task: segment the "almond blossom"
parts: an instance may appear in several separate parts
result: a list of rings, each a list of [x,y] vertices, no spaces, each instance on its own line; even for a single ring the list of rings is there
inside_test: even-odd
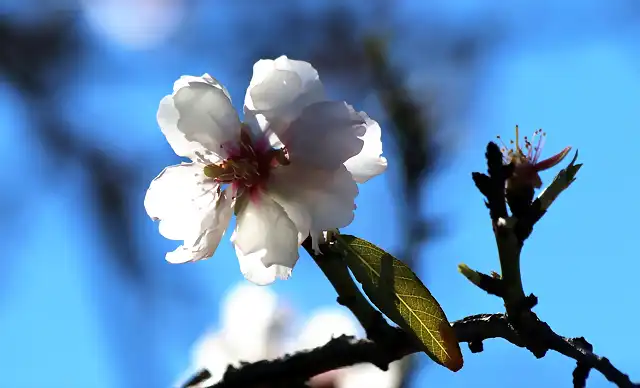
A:
[[[160,221],[159,231],[166,238],[184,242],[180,247],[165,256],[169,263],[185,263],[212,257],[235,212],[236,226],[231,237],[244,277],[257,284],[268,284],[279,278],[288,279],[299,256],[298,247],[310,234],[315,241],[325,230],[343,228],[353,221],[358,185],[385,171],[388,162],[382,155],[381,130],[378,123],[344,102],[327,101],[317,71],[308,63],[281,56],[275,60],[260,60],[253,66],[253,75],[244,100],[244,123],[239,117],[224,86],[207,74],[201,77],[184,76],[175,82],[172,94],[162,98],[157,115],[158,123],[169,144],[178,156],[189,158],[191,162],[167,167],[151,183],[145,198],[145,207],[150,217]]]
[[[502,141],[500,136],[496,137],[502,142],[502,148],[504,163],[507,164],[513,163],[515,167],[513,177],[507,181],[507,185],[526,185],[537,189],[542,186],[542,181],[539,175],[540,172],[551,168],[560,163],[567,155],[571,149],[570,145],[560,152],[544,160],[539,161],[544,143],[546,133],[540,129],[535,131],[531,139],[526,136],[524,138],[524,150],[520,147],[519,134],[519,128],[517,124],[515,127],[515,141],[511,139],[510,143],[515,145],[515,148],[510,148]]]
[[[382,370],[372,364],[364,363],[323,373],[314,377],[307,383],[310,388],[357,388],[361,387],[374,388],[394,388],[400,386],[402,375],[402,360],[397,360],[390,363],[387,371]],[[363,330],[355,318],[345,309],[333,307],[324,307],[314,311],[304,325],[293,346],[297,350],[308,350],[325,344],[333,338],[343,335],[353,336],[361,339],[364,335]]]
[[[180,386],[203,368],[212,375],[196,387],[210,386],[220,381],[229,365],[237,367],[243,362],[254,362],[273,359],[289,354],[323,345],[332,339],[341,335],[348,335],[360,338],[364,336],[363,330],[353,316],[344,308],[325,306],[314,310],[305,316],[301,325],[295,324],[299,315],[292,309],[271,288],[259,287],[247,283],[234,285],[225,296],[221,305],[219,328],[208,331],[195,342],[189,367],[178,380],[176,386]],[[383,371],[371,364],[359,364],[323,373],[310,379],[306,384],[311,388],[393,388],[398,387],[402,376],[402,359],[389,364],[389,370]]]

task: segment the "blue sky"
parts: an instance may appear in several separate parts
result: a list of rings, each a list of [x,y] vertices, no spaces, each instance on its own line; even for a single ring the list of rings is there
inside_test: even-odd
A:
[[[453,23],[464,24],[480,13],[493,13],[508,25],[508,38],[492,52],[486,53],[469,111],[450,126],[455,135],[446,167],[431,186],[423,212],[441,216],[446,233],[423,250],[420,272],[451,320],[478,313],[502,311],[501,302],[472,287],[455,269],[461,261],[481,271],[498,270],[497,254],[486,209],[469,175],[484,168],[484,146],[497,135],[511,137],[515,123],[526,133],[542,127],[547,133],[545,156],[570,145],[579,150],[583,166],[574,185],[555,202],[525,246],[522,259],[525,291],[535,293],[541,300],[535,311],[557,331],[565,336],[585,336],[599,352],[640,382],[640,364],[635,353],[640,346],[640,336],[633,336],[640,313],[636,298],[640,291],[636,220],[640,209],[634,193],[639,188],[633,168],[635,149],[640,143],[640,50],[638,30],[628,23],[606,29],[602,20],[624,10],[621,2],[579,7],[575,3],[522,2],[521,6],[504,7],[500,2],[464,2],[427,9],[416,2],[404,2],[405,12],[429,12]],[[180,75],[209,72],[229,87],[236,106],[240,108],[253,63],[230,63],[222,56],[213,62],[200,59],[195,52],[187,57],[169,43],[150,51],[126,51],[93,34],[91,54],[80,62],[76,82],[60,92],[60,101],[80,133],[106,152],[120,152],[125,160],[137,160],[141,181],[134,186],[131,210],[137,220],[140,245],[156,273],[159,298],[149,300],[128,287],[106,263],[107,248],[97,229],[85,191],[87,178],[81,170],[64,169],[58,179],[39,179],[38,172],[45,162],[35,141],[24,135],[30,111],[0,77],[0,116],[4,125],[0,146],[4,165],[22,167],[2,170],[1,176],[13,199],[24,194],[26,210],[2,233],[9,275],[0,289],[0,372],[4,385],[17,388],[54,387],[112,387],[169,386],[187,365],[189,348],[203,330],[217,321],[217,302],[224,291],[242,279],[230,245],[226,239],[213,259],[184,267],[165,264],[163,254],[176,245],[162,238],[144,212],[142,201],[148,182],[166,165],[178,162],[155,124],[155,112],[160,98],[171,91],[172,82]],[[538,361],[529,353],[498,340],[486,341],[484,354],[471,354],[464,345],[465,367],[456,374],[432,365],[421,369],[417,381],[444,387],[516,386],[520,387],[569,386],[574,363],[553,353]],[[401,242],[395,205],[399,190],[397,159],[388,146],[389,172],[361,187],[356,220],[344,231],[363,237],[394,253]],[[297,309],[306,311],[334,301],[333,291],[310,260],[303,255],[290,280],[273,286]],[[589,388],[611,386],[596,372],[588,381]],[[221,20],[220,35],[210,37],[217,44],[224,41],[224,17],[218,14],[211,20]],[[552,180],[555,170],[542,176],[546,184]]]

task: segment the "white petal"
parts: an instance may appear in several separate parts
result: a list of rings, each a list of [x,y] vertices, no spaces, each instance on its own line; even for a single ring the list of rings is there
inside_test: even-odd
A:
[[[262,137],[266,137],[273,148],[279,149],[284,147],[284,145],[276,132],[272,130],[270,125],[266,118],[261,114],[256,114],[255,112],[246,110],[244,117],[244,122],[250,130],[254,139],[259,139]],[[282,134],[288,127],[284,124],[278,133]]]
[[[231,190],[226,190],[220,193],[219,197],[216,201],[215,207],[200,223],[202,231],[199,237],[191,244],[187,246],[187,242],[172,252],[167,253],[166,258],[168,262],[176,264],[201,260],[212,257],[220,242],[228,226],[233,213],[234,200],[231,194]]]
[[[245,97],[245,115],[250,111],[263,116],[265,120],[260,120],[263,130],[270,130],[278,134],[286,128],[288,124],[297,118],[305,107],[324,99],[324,89],[317,72],[309,62],[288,59],[285,55],[274,60],[261,60],[255,63],[253,69],[253,75]]]
[[[289,217],[283,207],[267,195],[263,195],[258,198],[247,201],[237,217],[237,225],[231,240],[234,244],[239,261],[241,271],[246,279],[260,285],[265,285],[273,282],[277,278],[287,279],[299,257],[298,246],[298,231],[295,224]]]
[[[159,230],[164,237],[175,240],[183,240],[185,243],[172,252],[167,253],[166,260],[172,263],[181,263],[203,259],[212,256],[220,241],[228,225],[233,212],[233,199],[225,192],[220,192],[218,185],[205,177],[201,165],[184,163],[180,165],[167,167],[152,181],[146,194],[144,203],[148,215],[155,220],[160,220]]]
[[[268,187],[270,192],[275,192],[289,202],[304,204],[311,217],[311,232],[317,232],[345,227],[353,221],[355,206],[355,199],[358,194],[358,187],[350,174],[343,165],[333,171],[329,171],[322,169],[315,169],[292,164],[274,170]]]
[[[313,205],[311,230],[320,231],[343,228],[349,225],[354,220],[355,199],[359,191],[357,186],[346,169],[343,166],[332,173],[324,182],[326,185],[323,190],[318,189],[311,192],[310,200]]]
[[[312,248],[314,252],[315,255],[322,255],[322,252],[320,246],[322,244],[326,244],[327,240],[327,237],[326,232],[313,230],[315,231],[310,231],[310,233],[312,240]]]
[[[381,156],[382,152],[381,129],[378,123],[370,118],[363,112],[359,112],[360,116],[365,120],[366,132],[360,138],[365,142],[360,153],[352,157],[344,163],[347,168],[351,173],[354,179],[359,183],[363,183],[385,171],[387,167],[387,159]]]
[[[287,148],[289,153],[291,162],[297,164],[301,163],[311,167],[333,170],[337,168],[349,159],[362,152],[364,141],[360,138],[366,134],[365,120],[350,106],[343,102],[325,101],[311,105],[304,109],[300,117],[279,137]]]
[[[268,357],[269,353],[271,332],[280,312],[277,294],[271,288],[258,286],[246,282],[238,284],[226,294],[221,310],[222,333],[235,359],[248,362],[257,361]]]
[[[343,335],[357,336],[359,332],[357,321],[347,310],[332,307],[319,310],[312,313],[310,318],[304,325],[298,338],[297,344],[298,350],[310,349],[325,344],[333,338]]]
[[[189,377],[191,377],[201,369],[206,369],[211,373],[211,377],[197,387],[203,387],[212,385],[222,380],[224,373],[229,365],[239,362],[232,354],[231,350],[224,340],[222,333],[210,331],[204,334],[194,345],[192,352],[192,364],[189,369],[191,375],[185,379],[181,379],[182,387]]]
[[[184,76],[175,82],[173,94],[165,97],[161,100],[157,115],[157,119],[162,131],[176,154],[180,156],[187,157],[204,163],[217,161],[221,157],[225,157],[226,153],[221,147],[225,142],[238,142],[240,131],[240,123],[237,113],[233,107],[227,90],[211,77],[206,74],[202,77]]]
[[[401,361],[390,362],[388,371],[383,371],[371,364],[365,364],[355,365],[341,370],[337,378],[337,382],[336,386],[340,388],[358,388],[362,387],[373,388],[381,388],[398,387],[402,376],[402,370]]]
[[[297,340],[296,346],[297,350],[305,350],[324,345],[332,339],[344,335],[356,336],[359,332],[357,322],[350,313],[340,309],[331,307],[333,308],[325,308],[311,313],[311,317],[305,323]],[[313,387],[336,386],[335,382],[339,381],[341,375],[345,369],[343,369],[326,372],[315,376],[309,381],[309,385]]]
[[[311,317],[305,324],[297,341],[297,349],[309,349],[326,344],[330,340],[341,335],[346,335],[358,337],[364,333],[353,316],[347,310],[335,308],[325,308],[312,313]],[[380,388],[397,387],[401,376],[401,361],[396,361],[390,364],[389,370],[385,372],[372,365],[357,365],[313,377],[311,386],[331,381],[333,385],[342,388],[358,388],[363,387]]]
[[[270,191],[269,194],[285,211],[298,230],[298,244],[300,245],[308,236],[310,231],[312,220],[306,203],[305,203],[303,198],[298,198],[294,196],[288,195],[284,192],[281,193],[277,191]]]
[[[145,196],[144,205],[149,216],[155,220],[160,220],[160,231],[164,237],[175,240],[184,240],[190,231],[184,228],[188,220],[203,218],[216,198],[216,191],[218,187],[216,183],[206,179],[204,175],[202,166],[194,163],[184,163],[165,168],[157,177],[152,180]]]
[[[230,94],[227,89],[216,79],[207,73],[206,73],[201,76],[194,76],[184,75],[179,78],[174,84],[173,89],[174,93],[180,89],[184,87],[188,87],[192,83],[204,83],[209,84],[222,90],[222,91],[229,100],[231,100]]]
[[[272,288],[264,287],[256,287],[255,285],[245,282],[241,282],[234,285],[231,289],[226,292],[220,307],[220,318],[222,327],[226,334],[237,331],[239,333],[245,330],[257,333],[264,333],[268,332],[272,323],[278,319],[282,311],[279,304],[278,295]],[[257,342],[266,342],[269,338],[256,338]]]

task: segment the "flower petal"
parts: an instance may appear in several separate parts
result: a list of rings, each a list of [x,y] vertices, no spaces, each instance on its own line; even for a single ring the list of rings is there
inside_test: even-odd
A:
[[[329,171],[322,169],[315,169],[304,166],[291,164],[287,166],[274,170],[268,189],[288,202],[302,204],[306,207],[307,211],[311,218],[310,228],[313,235],[326,230],[343,228],[350,224],[354,219],[355,198],[358,194],[358,187],[351,175],[343,165],[333,171]]]
[[[343,335],[361,337],[363,333],[353,316],[340,309],[331,307],[321,309],[311,313],[311,316],[304,325],[292,351],[310,349],[325,344],[333,338]],[[324,373],[313,377],[309,383],[310,387],[319,387],[324,386],[351,387],[384,388],[397,386],[401,375],[401,361],[395,361],[389,365],[389,370],[385,372],[372,365],[357,365]]]
[[[229,224],[233,211],[233,200],[229,190],[225,190],[221,195],[216,204],[215,210],[207,215],[207,216],[201,223],[202,232],[195,242],[189,246],[185,246],[187,241],[175,250],[166,254],[166,260],[171,263],[178,264],[206,259],[212,257],[220,242]]]
[[[188,87],[192,83],[204,83],[209,84],[220,89],[230,101],[231,99],[230,94],[227,89],[216,79],[207,73],[206,73],[201,76],[195,76],[185,75],[181,76],[178,80],[174,82],[173,89],[174,94],[180,89],[184,87]]]
[[[273,60],[260,60],[254,64],[252,78],[245,97],[245,115],[255,114],[263,117],[258,120],[264,132],[269,130],[279,135],[291,122],[297,118],[305,107],[324,99],[324,89],[317,72],[309,62],[288,59],[285,55]]]
[[[298,244],[301,245],[304,240],[308,237],[311,226],[311,215],[308,210],[306,205],[301,198],[298,198],[281,193],[271,191],[268,195],[282,207],[295,226],[298,231]]]
[[[289,128],[279,137],[288,150],[291,162],[297,164],[301,163],[316,168],[334,170],[350,158],[359,154],[363,148],[364,141],[359,137],[366,135],[365,120],[353,108],[344,102],[330,101],[326,101],[313,104],[304,109],[299,118],[291,124]]]
[[[228,225],[233,212],[233,200],[227,192],[220,192],[219,185],[205,178],[201,165],[184,163],[180,165],[167,167],[152,181],[146,194],[144,203],[148,214],[153,220],[160,220],[159,230],[164,237],[175,240],[183,240],[185,243],[172,252],[167,253],[166,260],[172,263],[181,263],[204,259],[212,256],[220,241]]]
[[[210,372],[211,376],[197,386],[203,387],[215,384],[221,380],[229,364],[235,363],[238,361],[233,354],[233,349],[226,343],[223,332],[219,332],[209,331],[196,341],[192,350],[192,364],[188,370],[189,374],[179,381],[182,383],[174,386],[184,386],[186,382],[202,369],[206,369]]]
[[[297,350],[305,350],[314,348],[325,344],[332,339],[341,335],[356,336],[362,334],[356,321],[351,314],[342,309],[335,307],[325,307],[314,311],[310,314],[310,318],[305,322],[298,337],[295,345]]]
[[[314,252],[314,254],[318,255],[322,255],[322,251],[319,245],[326,244],[328,240],[328,231],[321,231],[313,230],[315,231],[310,231],[310,233],[312,240],[312,248]]]
[[[310,200],[313,205],[311,230],[316,231],[322,231],[343,228],[349,225],[354,220],[355,200],[359,192],[358,186],[344,166],[342,166],[323,179],[325,184],[324,189],[317,189],[310,192]]]
[[[270,284],[277,278],[285,279],[289,277],[293,268],[299,257],[298,246],[298,231],[296,226],[287,214],[283,207],[267,195],[263,194],[258,198],[247,201],[237,216],[237,226],[230,240],[234,243],[241,270],[246,279],[260,285]]]
[[[162,131],[176,154],[203,163],[213,163],[226,156],[221,146],[226,143],[238,141],[240,132],[240,123],[237,113],[233,107],[227,90],[213,78],[206,74],[201,77],[184,76],[175,82],[173,94],[165,97],[161,100],[157,115],[157,119]]]
[[[363,112],[359,112],[359,114],[365,122],[365,133],[359,137],[365,142],[359,153],[349,159],[344,163],[346,167],[351,173],[355,181],[359,183],[364,183],[370,179],[384,172],[387,167],[387,159],[381,156],[382,152],[381,129],[378,123],[370,118]]]
[[[144,206],[149,216],[154,220],[160,220],[160,231],[164,237],[175,240],[184,240],[188,232],[184,227],[188,219],[201,219],[215,199],[215,192],[219,185],[205,178],[202,166],[192,163],[184,163],[165,168],[158,176],[151,181],[144,200]]]
[[[233,361],[253,362],[273,356],[272,351],[281,345],[276,342],[278,338],[274,330],[285,318],[285,311],[280,304],[277,293],[271,287],[259,287],[248,282],[241,282],[228,291],[222,303],[220,315],[220,321],[222,332],[230,352],[233,354]]]
[[[335,385],[341,387],[359,387],[378,388],[399,387],[402,377],[402,360],[398,360],[390,363],[386,372],[371,364],[361,364],[342,369],[336,380]]]

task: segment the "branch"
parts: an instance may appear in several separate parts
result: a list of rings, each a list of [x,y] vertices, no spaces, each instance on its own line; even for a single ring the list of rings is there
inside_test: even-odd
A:
[[[393,355],[389,354],[379,344],[367,339],[356,339],[351,336],[342,335],[331,340],[325,345],[306,351],[301,351],[278,359],[246,364],[237,368],[230,366],[227,370],[222,380],[209,388],[229,388],[274,387],[289,386],[293,384],[301,385],[315,376],[323,373],[344,367],[366,362],[376,365],[388,362],[388,358],[399,359],[418,350],[408,347],[409,339],[404,332],[398,330],[395,337],[399,340]]]
[[[485,275],[464,265],[459,266],[460,272],[481,289],[504,300],[506,314],[483,314],[471,316],[451,323],[459,342],[466,342],[473,353],[482,352],[484,339],[502,338],[519,347],[527,348],[537,358],[543,358],[550,349],[576,361],[576,367],[573,373],[573,385],[577,388],[584,388],[591,368],[597,370],[607,379],[621,388],[640,388],[640,384],[633,384],[628,376],[613,366],[609,360],[594,353],[592,345],[583,338],[568,338],[555,333],[548,324],[540,320],[532,310],[538,299],[532,294],[526,297],[522,284],[520,268],[520,254],[525,240],[530,234],[535,223],[540,219],[557,196],[575,180],[575,174],[581,165],[574,165],[576,157],[568,167],[560,172],[550,187],[534,201],[532,188],[505,190],[507,181],[513,172],[513,166],[503,166],[501,150],[492,142],[487,148],[488,174],[473,173],[473,178],[478,189],[486,196],[498,249],[502,274]],[[411,337],[400,328],[391,327],[360,293],[341,257],[329,251],[316,255],[308,238],[302,245],[325,274],[338,294],[338,302],[351,310],[366,330],[367,338],[359,340],[349,336],[340,336],[317,348],[288,355],[278,359],[244,364],[237,368],[229,365],[221,381],[207,388],[234,388],[303,387],[312,377],[328,371],[361,363],[371,363],[386,371],[390,362],[421,351]],[[210,375],[205,371],[201,371],[193,380]],[[507,204],[514,215],[508,216]]]
[[[475,285],[489,294],[494,296],[503,297],[505,293],[504,284],[501,278],[497,273],[493,272],[491,276],[485,274],[474,270],[467,266],[467,265],[463,263],[458,265],[459,272]]]
[[[338,294],[337,300],[338,304],[348,308],[354,315],[365,330],[367,337],[381,345],[393,342],[389,337],[393,331],[391,326],[386,322],[381,313],[370,304],[360,291],[354,281],[342,257],[338,254],[328,249],[326,244],[320,244],[321,254],[316,254],[312,246],[312,242],[310,236],[303,242],[302,246],[313,259],[328,279]],[[385,370],[385,365],[377,365]]]
[[[393,347],[382,346],[369,339],[358,339],[344,335],[333,339],[324,345],[307,351],[302,351],[276,359],[244,364],[237,368],[230,365],[221,381],[206,388],[239,388],[291,386],[295,384],[301,386],[314,376],[336,369],[362,363],[371,363],[375,365],[400,359],[410,354],[420,352],[410,337],[400,328],[391,328],[389,341]],[[629,377],[614,367],[606,358],[598,356],[592,352],[591,347],[584,338],[569,339],[561,336],[552,331],[546,323],[538,321],[539,339],[545,346],[577,361],[583,370],[596,369],[608,379],[622,388],[639,388],[631,382]],[[527,339],[522,338],[510,323],[505,314],[478,314],[451,323],[460,343],[467,342],[473,353],[482,351],[482,341],[493,338],[502,338],[519,347],[526,347]]]
[[[505,319],[522,343],[510,342],[528,349],[538,358],[544,357],[548,350],[552,350],[578,361],[573,376],[574,387],[584,387],[590,370],[595,368],[610,381],[621,387],[640,387],[640,384],[633,384],[628,376],[614,367],[607,358],[598,356],[593,353],[593,347],[583,338],[568,339],[557,334],[531,310],[537,303],[537,298],[532,294],[526,296],[523,288],[520,267],[520,254],[525,241],[532,232],[534,224],[539,221],[553,202],[573,181],[582,164],[576,164],[577,152],[567,168],[560,171],[552,183],[536,200],[532,202],[534,187],[525,185],[515,185],[511,188],[506,184],[513,172],[514,164],[503,165],[502,153],[496,143],[489,143],[486,152],[488,175],[477,173],[472,175],[477,187],[486,198],[486,204],[490,211],[502,271],[501,278],[504,293],[500,295],[504,302],[507,313]],[[480,285],[478,272],[462,267],[461,272],[476,285],[488,292],[486,288]],[[514,214],[510,217],[506,212],[505,202]]]
[[[577,367],[574,373],[574,387],[584,387],[589,370],[594,369],[598,371],[608,380],[621,388],[640,388],[640,384],[633,384],[628,376],[619,370],[605,357],[601,357],[594,353],[592,345],[582,337],[576,338],[568,338],[555,333],[548,324],[538,319],[535,315],[534,327],[529,337],[525,337],[522,332],[517,332],[507,316],[503,314],[484,314],[465,318],[452,324],[458,337],[459,342],[468,342],[472,352],[482,351],[481,341],[491,338],[502,338],[519,347],[525,347],[534,339],[539,342],[539,346],[547,350],[552,350],[577,361]]]

